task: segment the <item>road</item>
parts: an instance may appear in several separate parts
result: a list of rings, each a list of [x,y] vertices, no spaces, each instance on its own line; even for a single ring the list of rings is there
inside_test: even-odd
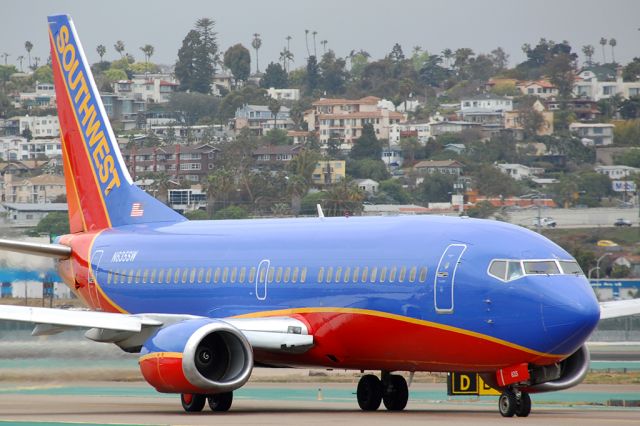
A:
[[[635,208],[601,208],[567,209],[547,209],[540,209],[540,217],[552,217],[556,222],[558,228],[597,227],[611,227],[618,218],[623,218],[632,222],[633,226],[637,227],[639,223],[639,211]],[[508,211],[506,216],[509,222],[527,227],[533,227],[538,214],[538,208],[526,209]]]

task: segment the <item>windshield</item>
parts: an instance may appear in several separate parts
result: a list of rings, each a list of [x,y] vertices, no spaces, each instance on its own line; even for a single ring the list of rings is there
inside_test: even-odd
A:
[[[566,260],[516,260],[496,259],[491,262],[487,272],[490,275],[502,281],[511,281],[527,275],[557,275],[561,274],[568,275],[584,275],[577,262]]]

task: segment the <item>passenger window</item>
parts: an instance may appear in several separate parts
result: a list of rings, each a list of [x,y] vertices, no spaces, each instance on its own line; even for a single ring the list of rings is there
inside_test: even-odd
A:
[[[190,273],[189,276],[189,283],[192,284],[195,282],[196,274],[196,269],[194,268],[192,268]]]
[[[416,268],[415,266],[410,269],[409,278],[409,282],[413,283],[414,282],[415,282],[417,271],[417,266]]]
[[[336,268],[335,277],[335,283],[339,283],[341,278],[342,271],[342,267],[338,267]]]
[[[551,260],[546,261],[524,261],[524,269],[526,274],[533,274],[544,275],[559,274],[559,270],[555,261]]]
[[[274,267],[270,267],[269,270],[268,279],[268,283],[272,283],[274,279],[275,269]]]
[[[246,267],[243,266],[240,270],[239,279],[238,278],[239,283],[243,283],[245,282],[246,274]]]
[[[181,281],[183,284],[187,282],[187,278],[189,274],[189,270],[186,268],[185,268],[182,273]],[[195,277],[195,270],[192,269],[192,271],[194,274]]]
[[[136,284],[140,283],[141,274],[141,270],[137,269],[139,270],[136,270],[135,282]]]
[[[157,270],[155,268],[151,271],[150,282],[150,283],[154,284],[155,282]]]
[[[255,267],[251,267],[250,269],[249,276],[249,282],[251,283],[255,282],[256,274],[256,269]]]
[[[210,283],[211,282],[212,272],[212,268],[207,268],[206,275],[205,279],[206,283]]]
[[[363,266],[361,278],[361,282],[364,283],[367,281],[368,272],[368,268],[366,265],[364,268]]]
[[[491,264],[489,268],[489,275],[504,281],[506,278],[507,262],[502,260],[494,260]]]
[[[260,271],[259,276],[259,280],[262,284],[264,282],[266,274],[266,270],[265,268],[261,268]]]
[[[148,269],[145,269],[143,274],[142,281],[143,283],[147,283],[148,281],[147,282],[149,271]]]
[[[343,281],[344,283],[348,283],[350,278],[350,273],[351,269],[350,267],[346,267],[344,272]]]
[[[573,261],[561,261],[559,262],[562,268],[563,274],[583,275],[583,272],[580,267],[578,263]]]
[[[174,284],[178,284],[179,283],[180,275],[180,268],[176,268],[176,269],[174,273],[173,282]]]
[[[220,267],[216,267],[214,274],[214,283],[216,284],[218,283],[220,279],[221,271]]]
[[[320,267],[318,272],[318,276],[317,281],[318,283],[322,283],[322,282],[324,278],[324,267]]]
[[[107,275],[107,284],[110,284],[112,279],[112,273],[110,270]]]
[[[357,283],[358,282],[359,274],[359,267],[355,267],[353,271],[352,281],[353,283]]]
[[[402,266],[400,270],[398,282],[403,283],[405,279],[406,271],[406,267],[404,266]]]
[[[397,271],[397,267],[395,266],[391,268],[389,276],[389,282],[391,283],[395,282]]]
[[[421,267],[420,271],[419,280],[422,284],[423,283],[426,281],[427,275],[427,268],[425,267]]]
[[[227,283],[228,278],[229,274],[229,269],[228,267],[224,267],[222,273],[222,282],[223,284]]]
[[[200,268],[198,272],[198,283],[202,283],[203,282],[204,272],[204,268]]]
[[[161,284],[164,282],[164,277],[165,271],[164,269],[160,269],[158,277],[158,283]]]
[[[515,280],[516,279],[523,276],[522,267],[520,261],[509,261],[508,263],[507,276],[507,281]]]
[[[231,271],[230,280],[230,281],[232,284],[236,282],[237,274],[237,267],[234,266]]]
[[[333,267],[329,267],[327,270],[326,278],[325,282],[328,283],[329,283],[332,281],[333,273]]]
[[[171,268],[169,268],[166,275],[166,280],[167,284],[171,284],[172,282],[172,276],[173,278],[172,272],[173,272]]]
[[[289,283],[291,275],[291,267],[286,267],[284,271],[284,275],[283,280],[284,283]]]
[[[134,270],[132,269],[130,269],[128,276],[128,280],[126,281],[130,284],[133,283],[134,274]]]
[[[300,279],[300,283],[303,284],[306,282],[307,271],[307,267],[302,267],[301,272]]]
[[[296,265],[296,267],[294,267],[292,276],[291,280],[293,284],[297,283],[299,273],[299,269]]]
[[[370,283],[374,283],[376,282],[377,274],[377,267],[373,267],[371,271],[370,278]]]
[[[380,273],[380,283],[384,283],[386,280],[387,271],[387,267],[382,267]]]
[[[280,283],[282,280],[283,273],[283,269],[282,267],[278,267],[276,273],[276,277],[275,279],[277,283]]]

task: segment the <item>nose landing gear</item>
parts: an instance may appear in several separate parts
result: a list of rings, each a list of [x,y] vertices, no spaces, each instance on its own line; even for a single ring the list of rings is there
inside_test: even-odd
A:
[[[408,388],[407,383],[403,376],[390,374],[383,371],[381,375],[383,380],[379,380],[377,376],[370,374],[362,376],[359,382],[357,390],[357,398],[360,408],[365,411],[373,411],[377,410],[382,402],[389,411],[400,411],[404,409],[408,401]]]
[[[531,411],[531,399],[528,393],[516,390],[506,389],[501,395],[499,399],[499,412],[504,417],[512,417],[515,415],[519,417],[527,417]]]

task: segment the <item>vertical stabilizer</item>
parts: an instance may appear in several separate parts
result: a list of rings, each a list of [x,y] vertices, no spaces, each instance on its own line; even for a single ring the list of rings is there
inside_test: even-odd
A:
[[[48,18],[52,63],[61,132],[61,137],[71,232],[76,232],[135,224],[155,222],[178,222],[186,219],[133,184],[121,154],[72,20],[68,15],[55,15]]]

